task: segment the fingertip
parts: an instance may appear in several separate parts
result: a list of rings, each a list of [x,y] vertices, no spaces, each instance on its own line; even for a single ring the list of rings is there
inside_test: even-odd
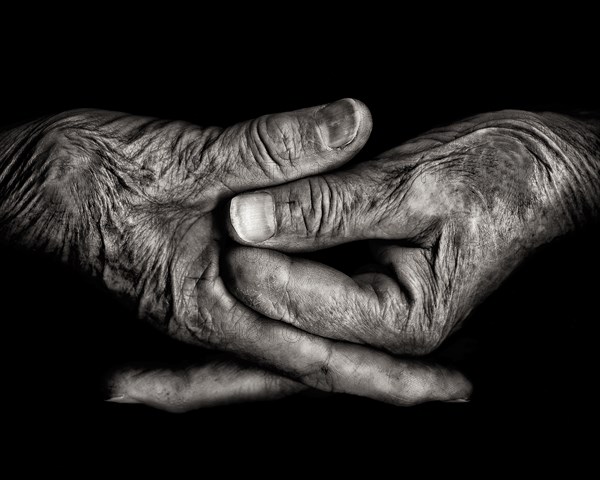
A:
[[[223,256],[223,276],[227,285],[234,294],[244,296],[249,293],[248,290],[250,286],[259,287],[261,283],[261,278],[265,268],[265,259],[263,254],[265,251],[250,247],[236,246],[227,251]]]
[[[391,375],[392,381],[390,386],[391,402],[399,406],[412,406],[433,401],[452,402],[468,402],[472,392],[472,384],[462,373],[439,365],[423,363],[412,361],[401,361],[399,370],[394,369],[397,373]]]
[[[473,387],[472,383],[463,373],[453,369],[449,369],[442,367],[438,367],[440,373],[438,376],[439,379],[436,383],[436,395],[431,399],[434,400],[452,403],[465,403],[469,401],[473,391]]]
[[[373,127],[373,120],[371,112],[367,105],[361,101],[353,98],[347,99],[354,103],[355,108],[358,113],[359,123],[358,131],[353,143],[356,142],[361,146],[365,144],[369,137],[372,131]]]
[[[466,403],[470,401],[473,393],[473,384],[463,373],[459,372],[455,372],[456,379],[454,382],[454,389],[453,393],[452,398],[445,401],[456,403]]]
[[[126,369],[113,370],[106,375],[104,379],[104,390],[103,395],[105,401],[110,403],[133,404],[142,403],[138,399],[131,395],[130,388],[132,383],[132,379],[135,374],[136,373],[132,370],[128,368]]]

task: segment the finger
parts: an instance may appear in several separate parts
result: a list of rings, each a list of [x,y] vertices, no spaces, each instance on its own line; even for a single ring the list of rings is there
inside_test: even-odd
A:
[[[278,184],[329,170],[348,161],[360,150],[367,140],[372,126],[371,115],[366,106],[357,100],[345,99],[330,104],[286,113],[267,115],[254,120],[236,125],[224,130],[203,155],[215,168],[219,180],[229,191],[238,192]]]
[[[262,317],[233,298],[226,299],[225,285],[219,280],[213,285],[222,300],[211,311],[211,318],[228,318],[236,320],[218,326],[213,335],[212,346],[217,349],[229,351],[245,359],[281,373],[308,386],[327,391],[354,394],[398,405],[409,405],[435,400],[452,401],[469,398],[472,384],[460,373],[444,367],[427,365],[408,359],[400,359],[364,346],[330,340],[305,332],[285,323]],[[206,323],[195,326],[191,324],[186,325],[187,331],[196,332],[200,342],[207,336]]]
[[[439,338],[428,331],[416,329],[408,319],[412,303],[400,282],[384,273],[372,272],[350,277],[333,268],[310,260],[290,257],[282,253],[266,249],[239,247],[228,253],[225,264],[227,285],[232,293],[241,301],[254,310],[270,318],[285,322],[307,332],[324,337],[364,344],[402,354],[424,355],[433,351],[438,345]]]
[[[329,247],[355,240],[416,238],[435,223],[435,212],[427,207],[430,193],[437,190],[427,182],[409,182],[401,175],[394,174],[393,182],[380,161],[372,161],[360,165],[351,170],[302,179],[285,185],[235,196],[230,203],[228,229],[232,238],[242,244],[287,251],[307,251]]]
[[[255,367],[245,366],[236,362],[229,361],[225,362],[217,362],[177,370],[164,368],[148,369],[133,367],[125,367],[113,372],[107,380],[111,397],[108,401],[118,403],[141,404],[172,412],[184,412],[200,408],[244,402],[276,399],[291,395],[305,389],[305,385]]]

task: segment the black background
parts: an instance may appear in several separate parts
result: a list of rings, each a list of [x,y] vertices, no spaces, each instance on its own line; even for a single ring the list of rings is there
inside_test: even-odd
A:
[[[368,463],[362,455],[372,449],[382,457],[407,463],[407,444],[429,453],[435,447],[462,451],[453,464],[459,472],[482,452],[498,452],[505,457],[531,457],[540,446],[546,463],[575,452],[577,465],[593,454],[596,425],[598,254],[598,229],[594,228],[545,248],[474,313],[465,329],[447,342],[441,354],[464,369],[475,383],[475,394],[470,404],[431,404],[402,409],[348,396],[300,396],[276,402],[215,408],[176,416],[140,407],[103,403],[100,380],[106,369],[123,361],[163,361],[200,358],[200,352],[174,344],[136,321],[114,301],[82,279],[54,264],[5,249],[0,252],[5,384],[4,430],[14,450],[44,464],[71,465],[71,458],[98,452],[111,465],[113,451],[136,452],[147,463],[156,454],[184,464],[181,456],[164,451],[191,448],[198,456],[200,469],[213,462],[226,470],[234,467],[243,451],[260,467],[276,456],[292,466],[322,459],[348,465]],[[312,11],[310,23],[267,27],[242,20],[234,25],[207,12],[182,25],[170,17],[146,23],[133,15],[124,19],[116,13],[105,20],[46,24],[42,34],[28,21],[6,39],[0,124],[10,124],[71,108],[94,107],[191,121],[199,124],[224,126],[260,115],[325,103],[350,96],[365,101],[373,113],[374,132],[356,162],[394,146],[424,130],[477,113],[505,108],[562,111],[599,109],[596,42],[591,38],[564,32],[565,17],[522,39],[531,23],[494,26],[485,22],[407,30],[413,20],[407,13],[391,25],[370,24],[381,38],[366,31],[359,11],[349,20],[322,18]],[[343,269],[350,269],[361,246],[350,246],[324,253],[319,257]]]

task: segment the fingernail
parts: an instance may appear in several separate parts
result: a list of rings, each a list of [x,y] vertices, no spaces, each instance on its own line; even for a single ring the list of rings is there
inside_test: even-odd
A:
[[[241,240],[254,243],[265,241],[274,235],[275,231],[275,222],[274,203],[271,195],[266,192],[259,192],[255,193],[243,194],[232,199],[230,205],[230,217],[231,223],[237,234]]]
[[[118,395],[105,400],[106,402],[117,403],[130,404],[134,404],[141,403],[136,400],[126,395]]]
[[[325,143],[331,148],[340,148],[345,146],[352,142],[358,133],[359,121],[359,113],[354,104],[351,100],[345,99],[330,104],[319,110],[316,114],[318,125]]]
[[[470,399],[468,398],[458,398],[460,399],[446,400],[447,403],[466,403],[470,402]]]

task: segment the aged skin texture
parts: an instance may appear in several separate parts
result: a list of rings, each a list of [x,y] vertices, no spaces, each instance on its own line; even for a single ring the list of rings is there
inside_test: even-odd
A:
[[[231,200],[229,232],[238,242],[264,249],[240,247],[227,256],[231,290],[247,305],[269,317],[325,337],[374,346],[398,354],[425,354],[435,350],[481,301],[495,289],[536,248],[600,218],[600,123],[596,120],[583,120],[549,113],[537,114],[520,111],[505,111],[477,116],[427,133],[370,161],[348,170],[303,179],[280,187],[240,195]],[[373,263],[351,277],[324,265],[279,253],[315,250],[356,240],[369,240]]]
[[[3,242],[50,255],[97,279],[99,283],[136,309],[139,316],[175,338],[204,347],[229,352],[266,369],[223,362],[195,367],[185,372],[124,370],[113,379],[115,401],[145,403],[175,411],[230,401],[281,396],[308,386],[328,391],[352,393],[404,406],[430,400],[463,400],[470,395],[471,384],[458,372],[408,359],[400,359],[366,346],[323,338],[257,313],[232,296],[220,273],[226,245],[226,201],[244,191],[271,187],[329,170],[349,160],[365,143],[372,127],[368,108],[354,100],[343,100],[330,105],[263,117],[225,129],[200,127],[189,124],[94,110],[75,111],[39,120],[0,134],[0,235]],[[268,212],[260,211],[256,218],[265,220]]]

